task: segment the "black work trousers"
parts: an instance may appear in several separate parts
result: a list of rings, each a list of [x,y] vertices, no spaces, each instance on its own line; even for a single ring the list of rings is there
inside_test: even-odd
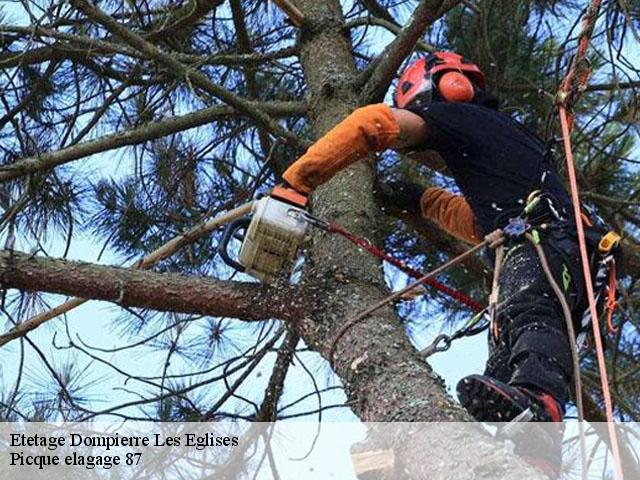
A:
[[[563,405],[568,401],[569,387],[572,377],[572,359],[566,324],[560,303],[547,279],[534,246],[526,240],[521,243],[508,244],[499,281],[500,287],[499,302],[495,318],[498,335],[495,328],[490,328],[490,354],[484,374],[512,385],[525,387],[549,393]],[[578,327],[586,298],[577,242],[561,229],[542,234],[542,244],[551,269],[572,310],[574,327]]]

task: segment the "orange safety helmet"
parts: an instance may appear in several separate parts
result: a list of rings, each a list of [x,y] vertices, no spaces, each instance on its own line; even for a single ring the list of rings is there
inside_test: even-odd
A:
[[[403,72],[395,92],[395,105],[399,108],[430,103],[433,99],[434,87],[434,80],[437,81],[437,91],[444,100],[454,102],[467,102],[472,100],[475,94],[474,83],[481,89],[485,90],[485,78],[483,73],[475,64],[458,54],[451,52],[434,52],[425,57],[418,60],[412,64]],[[436,79],[437,73],[442,75]]]

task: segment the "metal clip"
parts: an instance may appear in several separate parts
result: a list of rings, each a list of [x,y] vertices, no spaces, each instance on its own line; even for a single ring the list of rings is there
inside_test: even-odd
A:
[[[530,215],[533,210],[539,205],[542,199],[542,190],[535,190],[528,196],[527,200],[526,205],[524,209],[524,215]]]
[[[509,223],[503,230],[504,234],[509,237],[513,239],[518,239],[522,237],[525,233],[531,229],[531,224],[527,223],[525,219],[521,217],[517,217],[515,218],[510,218]]]
[[[330,224],[329,222],[313,215],[308,212],[302,211],[300,216],[303,220],[307,222],[313,226],[323,230],[329,230]]]
[[[609,231],[606,235],[602,237],[599,243],[598,248],[600,254],[608,254],[612,250],[618,246],[622,238],[622,237],[613,231]]]
[[[425,358],[426,358],[436,353],[447,351],[451,345],[451,339],[448,335],[444,334],[439,334],[434,340],[431,344],[421,351],[420,350],[420,355]],[[444,345],[439,345],[440,343],[444,343]]]

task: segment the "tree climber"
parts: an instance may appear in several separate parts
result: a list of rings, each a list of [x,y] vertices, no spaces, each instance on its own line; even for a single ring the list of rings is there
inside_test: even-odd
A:
[[[420,212],[450,234],[471,244],[479,244],[485,235],[521,216],[533,193],[543,199],[527,219],[533,225],[548,224],[541,241],[555,278],[565,289],[565,296],[576,319],[584,310],[585,295],[570,198],[556,169],[551,151],[544,142],[511,117],[498,111],[498,99],[486,93],[484,76],[478,67],[461,56],[450,52],[436,52],[415,62],[402,74],[395,93],[395,109],[380,103],[359,108],[317,142],[283,174],[288,186],[306,195],[347,166],[371,153],[390,148],[421,157],[432,168],[446,167],[465,196],[459,196],[437,187],[424,189],[408,182],[396,182],[394,197],[401,208]],[[528,408],[534,413],[534,421],[562,421],[572,375],[571,351],[561,306],[545,275],[534,247],[528,242],[511,239],[507,244],[499,282],[499,300],[490,331],[490,354],[484,375],[472,375],[460,380],[456,390],[461,403],[478,421],[510,421]]]

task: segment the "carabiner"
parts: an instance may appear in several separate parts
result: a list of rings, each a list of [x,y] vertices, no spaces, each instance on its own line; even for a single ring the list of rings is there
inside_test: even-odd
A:
[[[420,352],[420,355],[425,358],[427,358],[435,353],[438,353],[446,351],[450,348],[451,344],[451,338],[445,334],[441,334],[436,337],[432,343]],[[444,343],[444,345],[439,345],[440,343]]]
[[[531,226],[524,218],[520,217],[516,217],[514,218],[510,218],[508,225],[503,228],[503,233],[508,237],[514,240],[517,240],[524,236],[524,234],[530,230]]]

